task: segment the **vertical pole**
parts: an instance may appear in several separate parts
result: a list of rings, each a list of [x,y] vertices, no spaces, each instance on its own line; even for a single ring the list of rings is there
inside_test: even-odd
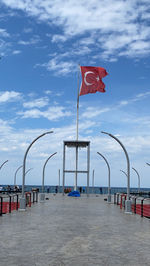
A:
[[[64,197],[64,192],[65,178],[65,143],[64,141],[63,154],[63,180],[62,193]]]
[[[76,128],[76,139],[78,143],[78,132],[79,116],[79,77],[80,69],[79,67],[81,66],[78,66],[78,74],[77,89],[77,113]],[[77,143],[76,150],[76,166],[75,177],[74,190],[77,190],[77,180],[78,172],[77,174],[78,168],[78,145]]]
[[[78,142],[78,129],[79,115],[79,79],[80,69],[80,65],[78,65],[78,74],[77,89],[77,113],[76,128],[76,139]]]
[[[90,144],[89,142],[87,149],[87,196],[89,196],[89,176],[90,162]]]
[[[76,192],[77,188],[77,178],[78,164],[78,145],[77,143],[76,150],[76,167],[75,178],[75,182],[74,189]]]
[[[94,169],[93,169],[92,182],[92,191],[94,195]]]
[[[58,191],[60,194],[60,170],[59,168],[58,175]]]

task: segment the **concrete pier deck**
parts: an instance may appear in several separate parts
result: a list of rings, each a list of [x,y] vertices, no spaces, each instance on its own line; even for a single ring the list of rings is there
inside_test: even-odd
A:
[[[72,198],[58,194],[56,196],[48,194],[50,200],[46,200],[45,203],[36,203],[29,208],[24,212],[15,211],[10,214],[3,215],[0,219],[0,266],[49,266],[62,266],[64,265],[70,266],[80,265],[78,266],[109,265],[150,265],[150,220],[146,219],[134,214],[125,214],[118,206],[104,202],[104,196],[95,197],[96,195],[88,197]]]

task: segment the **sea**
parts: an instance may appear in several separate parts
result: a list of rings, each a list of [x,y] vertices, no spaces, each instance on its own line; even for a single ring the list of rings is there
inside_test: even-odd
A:
[[[47,193],[62,193],[62,186],[46,185],[44,187],[44,192]],[[108,192],[108,187],[89,187],[89,194],[107,194]],[[111,194],[118,193],[125,193],[127,192],[127,188],[125,187],[111,187]],[[25,192],[32,191],[30,190],[38,188],[39,192],[42,192],[42,186],[38,185],[25,185]],[[77,190],[81,192],[86,194],[87,192],[87,187],[85,186],[79,186]],[[146,192],[146,193],[150,192],[150,188],[140,188],[140,192]],[[130,189],[130,193],[136,193],[138,192],[138,188],[133,188],[135,187],[131,188]],[[72,186],[66,186],[64,187],[66,190],[70,190],[73,191],[74,189],[74,187]],[[2,185],[2,186],[5,190],[7,187],[7,185]],[[12,185],[10,185],[10,186],[13,191],[14,186]],[[20,184],[19,188],[21,189],[22,187]]]

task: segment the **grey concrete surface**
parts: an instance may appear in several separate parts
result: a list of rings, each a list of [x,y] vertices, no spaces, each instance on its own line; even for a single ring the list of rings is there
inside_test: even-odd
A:
[[[15,211],[10,214],[4,215],[0,218],[0,266],[47,266],[80,265],[78,266],[107,265],[150,265],[150,220],[146,219],[134,214],[125,214],[118,206],[104,202],[104,196],[95,196],[76,198],[72,198],[56,194],[58,195],[49,195],[50,199],[43,203],[36,203],[29,208],[24,212],[19,212]]]

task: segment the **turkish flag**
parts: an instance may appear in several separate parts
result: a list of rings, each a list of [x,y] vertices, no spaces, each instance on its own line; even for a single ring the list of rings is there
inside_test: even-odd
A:
[[[82,78],[82,82],[80,90],[80,96],[83,95],[90,93],[96,93],[97,91],[101,92],[105,92],[105,85],[101,79],[107,75],[109,75],[108,74],[104,68],[100,67],[84,66],[80,66]]]

